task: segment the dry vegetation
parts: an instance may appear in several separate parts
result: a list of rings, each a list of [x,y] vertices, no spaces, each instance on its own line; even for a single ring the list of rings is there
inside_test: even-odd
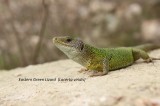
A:
[[[52,38],[55,36],[64,36],[66,35],[79,36],[87,42],[92,43],[97,46],[104,47],[111,45],[115,46],[120,45],[124,45],[126,46],[138,44],[149,40],[154,41],[160,38],[160,20],[159,22],[160,14],[160,1],[158,0],[142,1],[144,0],[122,0],[121,2],[117,0],[110,1],[108,0],[33,0],[1,0],[0,3],[0,61],[0,69],[9,69],[21,66],[26,66],[30,64],[35,64],[50,61],[56,60],[61,58],[65,58],[60,51],[57,50],[52,43]]]

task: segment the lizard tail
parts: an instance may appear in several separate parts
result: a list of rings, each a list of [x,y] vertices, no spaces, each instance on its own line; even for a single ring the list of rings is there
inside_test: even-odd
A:
[[[135,46],[135,48],[143,50],[147,52],[152,50],[160,48],[160,45],[154,44],[145,44],[143,45]]]

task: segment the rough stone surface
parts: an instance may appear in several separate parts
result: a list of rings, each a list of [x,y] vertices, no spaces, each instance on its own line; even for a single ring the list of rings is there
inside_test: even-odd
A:
[[[93,77],[88,77],[88,73],[81,73],[77,72],[83,67],[70,60],[62,60],[60,61],[53,62],[51,63],[41,64],[34,66],[29,66],[24,68],[20,68],[8,71],[0,71],[0,105],[3,106],[63,106],[160,106],[160,61],[154,61],[154,63],[144,63],[141,59],[133,65],[129,67],[115,71],[110,72],[107,76]],[[150,53],[150,55],[156,57],[160,57],[160,50],[157,50]],[[36,79],[54,79],[51,81],[32,81]],[[58,81],[58,79],[65,79],[70,79],[69,78],[73,81]],[[33,80],[31,81],[18,81],[23,79],[25,78]]]

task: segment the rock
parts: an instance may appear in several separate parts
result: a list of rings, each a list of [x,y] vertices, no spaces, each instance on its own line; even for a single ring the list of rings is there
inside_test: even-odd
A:
[[[159,100],[160,96],[160,91],[159,93],[160,87],[160,61],[155,61],[153,65],[153,63],[146,63],[139,61],[133,65],[129,67],[115,71],[110,72],[107,76],[92,77],[88,77],[88,73],[81,73],[77,72],[83,67],[71,60],[63,60],[55,62],[26,67],[24,68],[20,68],[8,71],[0,71],[0,106],[6,106],[10,105],[15,106],[41,105],[46,106],[81,106],[85,105],[90,106],[134,106],[144,106],[148,105],[155,106],[159,106],[160,104]],[[157,50],[150,53],[151,57],[160,57],[160,50]]]

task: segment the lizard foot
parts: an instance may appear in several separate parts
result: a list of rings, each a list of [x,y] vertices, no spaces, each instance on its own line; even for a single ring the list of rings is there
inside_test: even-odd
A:
[[[101,76],[103,76],[107,74],[108,73],[100,72],[95,72],[91,74],[90,77]]]
[[[89,70],[85,68],[83,68],[77,72],[81,73]]]
[[[147,58],[149,59],[145,60],[147,63],[153,62],[153,59],[151,58]]]
[[[148,63],[153,62],[153,60],[160,60],[160,58],[151,58],[153,57],[149,58],[145,61]]]

